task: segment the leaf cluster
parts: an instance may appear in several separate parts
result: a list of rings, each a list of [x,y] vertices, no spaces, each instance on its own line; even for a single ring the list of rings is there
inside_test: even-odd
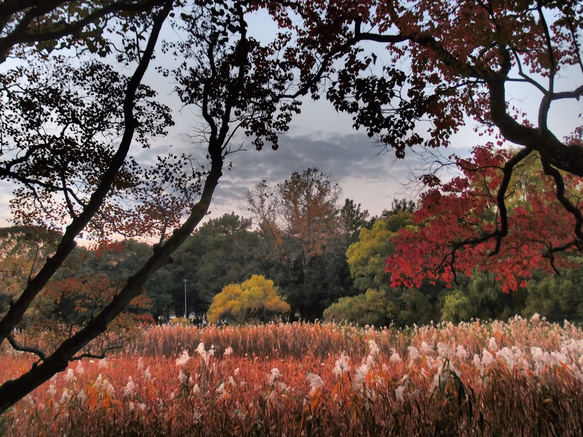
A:
[[[505,171],[512,160],[510,152],[498,151],[491,146],[474,149],[472,159],[455,159],[461,175],[446,182],[432,181],[432,186],[422,195],[420,208],[415,213],[416,229],[403,229],[395,239],[396,251],[387,259],[387,268],[395,285],[416,286],[425,278],[451,285],[459,272],[470,278],[476,271],[487,271],[493,273],[505,292],[514,291],[523,286],[537,268],[545,272],[572,267],[571,253],[580,251],[577,214],[566,214],[563,203],[541,167],[540,160],[534,156],[513,169],[511,176]],[[581,186],[577,177],[565,175],[565,199],[578,206]]]
[[[75,218],[85,206],[113,159],[116,151],[116,143],[125,129],[123,102],[129,80],[111,66],[97,61],[88,61],[76,65],[63,56],[54,56],[50,67],[46,62],[33,62],[27,67],[17,67],[0,75],[0,85],[2,114],[0,120],[2,126],[0,176],[4,180],[18,184],[11,205],[16,221],[23,224],[41,224],[46,227],[58,228],[66,217]],[[152,136],[163,135],[172,122],[169,108],[155,100],[156,92],[143,84],[137,90],[135,107],[136,139],[143,147],[148,147]],[[140,168],[134,160],[128,160],[114,179],[110,196],[111,206],[116,196],[128,195],[128,190],[140,184]],[[103,228],[98,219],[93,222],[93,230]]]
[[[284,314],[290,311],[290,306],[279,296],[277,288],[272,281],[267,279],[261,275],[253,275],[251,278],[240,284],[232,284],[228,285],[218,294],[214,297],[213,302],[208,311],[207,315],[209,322],[214,323],[221,319],[226,318],[240,324],[251,321],[255,319],[265,322],[274,316]]]

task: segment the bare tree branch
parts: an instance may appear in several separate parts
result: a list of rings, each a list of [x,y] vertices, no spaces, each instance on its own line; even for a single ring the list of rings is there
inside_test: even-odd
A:
[[[37,348],[25,346],[20,345],[16,340],[12,334],[11,334],[6,337],[7,340],[14,350],[21,352],[31,353],[38,356],[41,360],[45,360],[46,356],[44,352]]]

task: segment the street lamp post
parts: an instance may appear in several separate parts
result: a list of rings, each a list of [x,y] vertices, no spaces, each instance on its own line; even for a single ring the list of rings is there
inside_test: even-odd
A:
[[[186,296],[187,290],[187,279],[183,279],[184,285],[184,318],[186,319],[188,318],[187,311],[187,294]]]

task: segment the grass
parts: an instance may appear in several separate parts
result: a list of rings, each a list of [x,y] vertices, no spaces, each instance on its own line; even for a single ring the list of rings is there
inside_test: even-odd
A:
[[[301,323],[232,327],[155,326],[144,329],[138,339],[105,360],[84,360],[75,363],[20,402],[1,418],[6,436],[55,435],[128,436],[386,436],[485,435],[572,436],[583,435],[583,331],[568,322],[561,326],[536,318],[528,320],[517,317],[506,322],[443,324],[401,329],[363,329],[346,325]],[[2,353],[1,381],[19,374],[32,364],[30,356]]]

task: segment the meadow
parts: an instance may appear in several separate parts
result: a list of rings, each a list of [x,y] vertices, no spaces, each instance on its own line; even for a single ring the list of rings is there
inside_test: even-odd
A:
[[[508,321],[447,323],[402,329],[359,328],[351,325],[309,323],[250,325],[235,327],[154,326],[143,329],[139,337],[120,351],[102,360],[87,359],[73,362],[68,369],[26,397],[0,419],[0,433],[9,436],[394,436],[578,436],[583,435],[583,330],[569,323],[554,325],[535,315],[531,320],[516,317]],[[0,380],[5,380],[33,364],[33,358],[3,349],[1,353]]]

